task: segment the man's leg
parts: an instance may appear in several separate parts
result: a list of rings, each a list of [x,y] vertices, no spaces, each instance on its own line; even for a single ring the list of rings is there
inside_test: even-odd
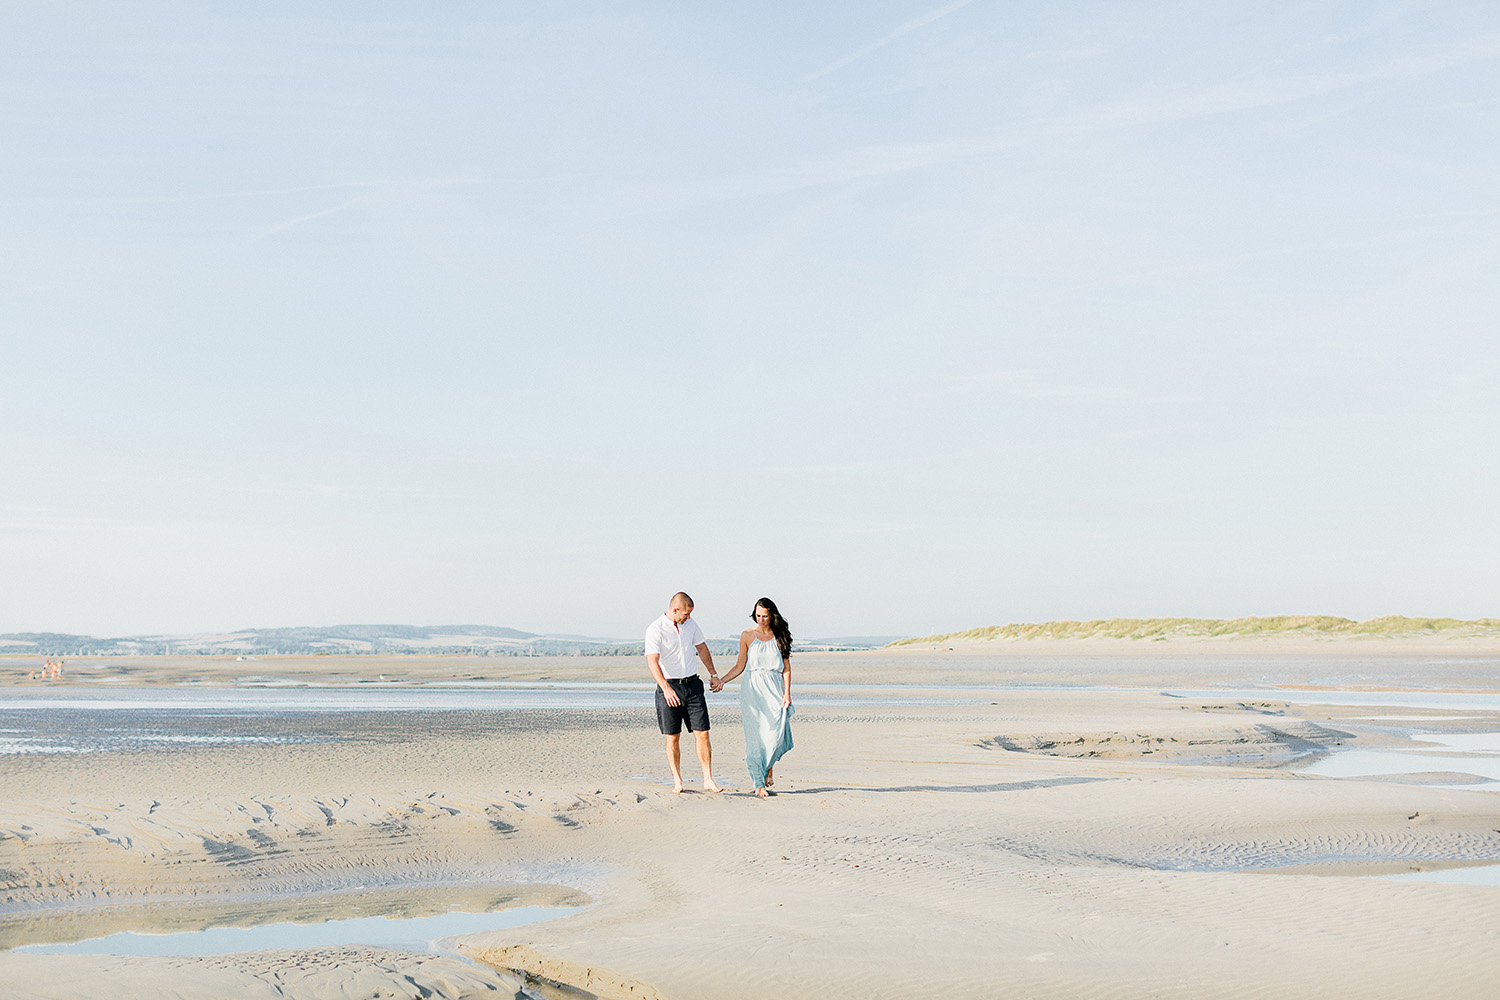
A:
[[[712,792],[719,792],[723,790],[717,785],[713,778],[711,766],[711,754],[710,735],[708,731],[699,731],[695,733],[697,754],[703,771],[703,786],[705,790]]]
[[[674,784],[673,793],[682,793],[684,785],[680,769],[680,733],[665,736],[667,757]]]

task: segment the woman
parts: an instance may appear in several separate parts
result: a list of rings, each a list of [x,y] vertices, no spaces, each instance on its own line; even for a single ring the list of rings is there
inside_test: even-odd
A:
[[[772,796],[773,768],[778,759],[793,747],[790,720],[793,711],[790,692],[790,661],[792,637],[788,624],[770,598],[762,598],[755,604],[752,615],[756,627],[742,632],[736,665],[721,678],[721,686],[744,673],[745,677],[740,686],[740,701],[746,748],[746,763],[758,797]]]

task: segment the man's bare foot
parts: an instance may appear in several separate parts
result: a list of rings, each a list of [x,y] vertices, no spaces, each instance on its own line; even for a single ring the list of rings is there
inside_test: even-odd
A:
[[[684,783],[679,779],[674,780],[673,794],[681,794],[684,790]]]
[[[712,793],[719,793],[723,791],[723,789],[710,779],[711,780],[705,780],[703,786],[704,791]]]
[[[759,787],[755,789],[754,794],[758,797],[767,798],[771,793],[764,787]]]

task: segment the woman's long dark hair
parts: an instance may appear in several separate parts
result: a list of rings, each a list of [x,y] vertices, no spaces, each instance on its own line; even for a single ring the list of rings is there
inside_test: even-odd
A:
[[[769,598],[763,597],[757,601],[755,607],[764,607],[770,614],[770,627],[779,649],[781,657],[785,660],[791,657],[792,635],[788,623],[781,614],[775,603]],[[755,611],[753,607],[751,618],[755,620]]]

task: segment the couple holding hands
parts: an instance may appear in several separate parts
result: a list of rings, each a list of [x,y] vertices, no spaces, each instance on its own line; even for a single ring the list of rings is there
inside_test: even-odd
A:
[[[777,760],[793,747],[791,731],[790,659],[792,638],[788,624],[770,598],[757,600],[751,616],[755,625],[741,633],[737,665],[721,678],[717,673],[703,633],[691,617],[694,605],[688,594],[680,592],[672,597],[668,610],[645,630],[645,657],[657,686],[655,701],[660,732],[665,736],[667,757],[677,794],[684,790],[680,767],[680,735],[684,726],[695,735],[697,755],[702,766],[704,791],[722,792],[712,775],[708,709],[704,689],[694,658],[701,660],[709,675],[711,692],[720,692],[725,684],[744,674],[740,687],[740,702],[746,749],[746,763],[758,797],[774,796],[772,770]]]

